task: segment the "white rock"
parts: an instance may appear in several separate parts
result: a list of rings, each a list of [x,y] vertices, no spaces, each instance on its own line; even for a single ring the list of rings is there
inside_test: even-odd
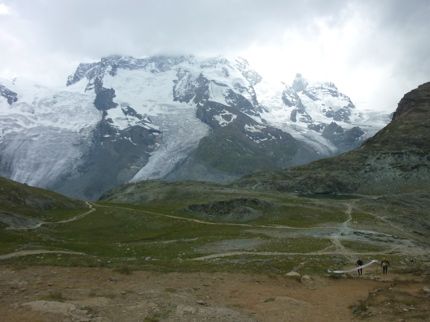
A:
[[[285,276],[299,280],[300,280],[301,276],[301,274],[297,272],[293,271],[289,271],[291,272],[288,272]]]

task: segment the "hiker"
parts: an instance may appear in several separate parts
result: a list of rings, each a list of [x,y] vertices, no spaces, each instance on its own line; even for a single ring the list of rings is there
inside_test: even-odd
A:
[[[360,259],[358,259],[356,263],[357,267],[359,267],[363,265],[363,261]],[[359,276],[362,275],[362,268],[358,268],[357,271]]]
[[[383,274],[387,274],[388,272],[388,268],[390,265],[389,261],[387,259],[383,259],[381,262],[381,266],[383,270]]]

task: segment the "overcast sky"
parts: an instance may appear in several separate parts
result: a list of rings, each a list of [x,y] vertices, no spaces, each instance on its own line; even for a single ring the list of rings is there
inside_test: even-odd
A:
[[[290,83],[297,72],[302,73],[306,78],[333,81],[359,108],[392,111],[405,92],[430,79],[430,0],[305,0],[301,1],[275,0],[66,0],[0,0],[0,77],[9,78],[17,76],[33,79],[43,84],[52,85],[65,82],[67,75],[73,73],[78,63],[92,61],[111,54],[142,56],[157,54],[193,54],[202,56],[223,55],[233,56],[238,55],[247,58],[257,71],[265,77]]]

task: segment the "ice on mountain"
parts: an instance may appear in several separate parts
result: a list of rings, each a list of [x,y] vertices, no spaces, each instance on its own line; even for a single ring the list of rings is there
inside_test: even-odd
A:
[[[179,105],[174,106],[170,105],[161,105],[160,110],[169,111],[169,113],[160,113],[152,118],[154,123],[158,125],[161,132],[161,141],[159,146],[152,154],[147,164],[135,174],[131,181],[134,182],[145,180],[161,178],[167,175],[174,169],[177,164],[187,158],[190,152],[196,148],[202,138],[208,134],[209,130],[208,126],[195,117],[195,108],[191,107],[185,108]]]
[[[83,147],[89,142],[87,137],[73,131],[50,127],[35,127],[26,129],[19,133],[10,133],[1,140],[0,145],[2,152],[2,165],[8,164],[10,171],[7,176],[13,180],[37,186],[46,187],[65,174],[73,172],[79,165],[82,159],[83,151]]]
[[[230,104],[226,101],[226,97],[228,94],[229,88],[225,85],[217,83],[213,81],[209,83],[209,100],[215,102],[228,106]]]
[[[126,131],[133,127],[142,127],[148,130],[145,135],[157,137],[142,154],[152,151],[147,163],[142,162],[132,181],[163,178],[169,174],[197,148],[201,139],[209,134],[210,127],[196,117],[197,108],[206,108],[211,118],[210,126],[225,128],[240,117],[235,123],[242,127],[249,139],[261,144],[277,138],[266,130],[270,126],[288,133],[323,157],[337,152],[337,147],[329,140],[322,136],[325,127],[333,122],[338,126],[346,130],[359,126],[365,133],[362,137],[367,137],[386,124],[386,119],[367,118],[357,111],[349,98],[338,90],[334,84],[309,82],[299,74],[290,87],[282,83],[269,83],[251,68],[246,60],[240,58],[231,60],[221,57],[205,59],[188,56],[157,56],[141,58],[114,55],[102,58],[99,62],[79,65],[75,73],[68,78],[67,86],[56,88],[47,88],[19,79],[15,82],[0,80],[0,84],[17,93],[18,100],[10,105],[0,94],[0,146],[2,150],[2,168],[10,170],[6,175],[19,181],[42,186],[76,170],[89,144],[98,144],[92,141],[93,131],[102,120],[107,121],[109,132],[100,136],[107,140],[100,145],[122,138],[136,145]],[[95,108],[94,103],[99,87],[115,90],[112,108],[100,111]],[[243,125],[242,119],[252,118],[256,123]],[[211,104],[218,107],[211,110]]]
[[[244,128],[245,130],[245,131],[253,133],[261,133],[263,129],[267,128],[266,127],[262,125],[254,124],[255,125],[250,125],[246,124]]]
[[[234,121],[237,117],[237,115],[230,112],[226,110],[222,110],[219,114],[214,115],[214,119],[217,121],[219,126],[223,127],[227,126]]]

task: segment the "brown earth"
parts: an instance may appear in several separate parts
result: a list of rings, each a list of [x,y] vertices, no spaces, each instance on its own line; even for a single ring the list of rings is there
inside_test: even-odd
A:
[[[130,272],[125,270],[121,273],[105,268],[94,268],[34,267],[16,268],[9,266],[0,266],[0,320],[9,322],[20,321],[140,321],[148,322],[159,321],[353,321],[357,320],[372,321],[425,321],[430,315],[430,297],[427,291],[430,283],[420,278],[404,275],[390,275],[385,278],[370,274],[362,278],[302,277],[301,281],[290,277],[227,273],[163,273],[139,271]]]

